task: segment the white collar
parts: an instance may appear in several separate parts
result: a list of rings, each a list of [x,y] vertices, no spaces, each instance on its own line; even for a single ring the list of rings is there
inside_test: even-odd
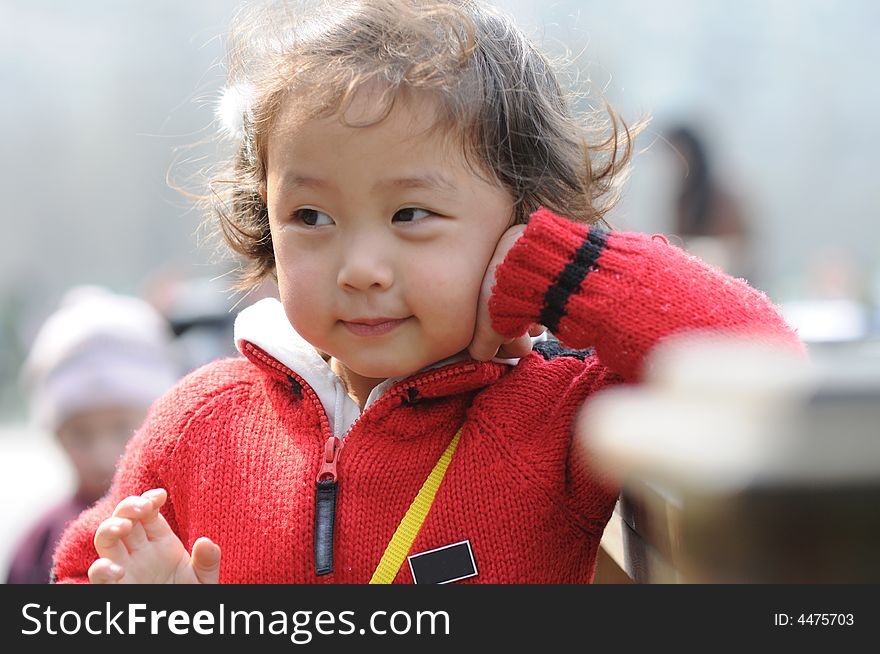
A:
[[[324,406],[333,434],[341,438],[361,413],[358,405],[348,394],[342,381],[319,354],[317,350],[296,332],[288,320],[280,301],[274,298],[267,298],[257,302],[241,311],[235,320],[234,333],[235,344],[238,350],[243,353],[243,342],[249,342],[261,349],[301,377],[316,393]],[[386,379],[372,390],[365,404],[365,410],[395,383],[412,375]],[[420,372],[445,366],[468,359],[467,354],[459,354],[425,367]],[[520,360],[495,358],[494,362],[515,366]],[[546,340],[546,333],[532,339],[533,343]]]

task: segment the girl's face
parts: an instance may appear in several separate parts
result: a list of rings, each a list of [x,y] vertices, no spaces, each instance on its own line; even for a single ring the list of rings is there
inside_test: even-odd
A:
[[[266,196],[281,300],[290,323],[303,338],[359,376],[374,378],[404,376],[465,349],[472,340],[481,282],[499,239],[512,222],[514,205],[510,192],[484,181],[467,169],[464,157],[436,131],[428,131],[434,121],[433,105],[425,97],[398,101],[386,119],[370,127],[349,127],[335,117],[296,123],[289,100],[268,140]],[[345,118],[354,125],[371,116],[370,94],[358,93]]]

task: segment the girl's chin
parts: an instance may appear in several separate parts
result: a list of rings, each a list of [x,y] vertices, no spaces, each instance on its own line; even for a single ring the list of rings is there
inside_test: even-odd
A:
[[[374,365],[357,362],[350,364],[344,361],[336,360],[349,372],[363,378],[374,379],[384,379],[407,376],[416,372],[425,366],[412,367],[396,365],[392,366],[386,365]]]
[[[414,374],[427,367],[464,352],[463,347],[450,352],[439,351],[431,355],[411,356],[392,351],[385,356],[378,356],[374,358],[359,356],[356,351],[353,356],[345,356],[352,353],[343,353],[340,357],[332,353],[332,357],[336,364],[344,367],[346,371],[367,379],[383,379],[404,377]]]
[[[436,362],[421,358],[415,358],[392,361],[371,361],[356,357],[346,358],[334,357],[337,365],[343,366],[347,372],[369,379],[385,379],[409,376]]]

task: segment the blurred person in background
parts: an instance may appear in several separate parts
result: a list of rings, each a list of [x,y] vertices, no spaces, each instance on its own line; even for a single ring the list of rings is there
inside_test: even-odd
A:
[[[104,288],[87,286],[72,288],[37,333],[22,372],[22,379],[30,396],[32,417],[39,427],[54,434],[75,472],[77,486],[74,494],[45,513],[26,533],[14,552],[6,583],[46,583],[50,581],[51,557],[55,544],[65,525],[104,494],[109,487],[118,460],[129,438],[144,419],[151,402],[177,381],[179,369],[170,349],[171,333],[165,320],[146,302],[137,298],[114,294]]]
[[[675,199],[673,230],[683,241],[684,249],[734,276],[754,282],[749,229],[740,204],[731,192],[716,178],[703,140],[693,128],[682,125],[667,130],[666,138],[683,161],[685,168]]]

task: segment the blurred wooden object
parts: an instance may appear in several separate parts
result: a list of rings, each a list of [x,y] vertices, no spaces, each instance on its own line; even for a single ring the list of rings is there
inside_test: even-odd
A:
[[[602,538],[595,583],[679,583],[683,580],[676,568],[677,521],[675,500],[672,496],[655,487],[640,484],[624,490],[620,497]]]
[[[659,584],[682,583],[876,583],[880,578],[880,559],[876,556],[880,535],[880,487],[876,484],[832,484],[803,487],[795,485],[755,485],[730,494],[687,493],[677,496],[648,483],[626,485],[603,535],[595,583],[642,583]]]

